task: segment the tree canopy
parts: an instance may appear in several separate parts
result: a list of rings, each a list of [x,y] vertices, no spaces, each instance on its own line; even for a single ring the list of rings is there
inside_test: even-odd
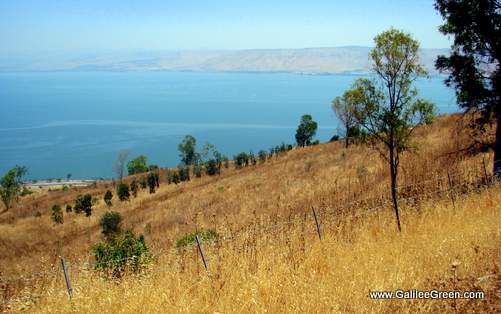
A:
[[[7,172],[0,180],[0,197],[5,207],[5,211],[8,211],[10,209],[12,202],[18,198],[22,191],[22,183],[21,179],[27,172],[26,167],[20,166],[16,166]]]
[[[130,175],[136,174],[143,173],[147,172],[149,169],[147,165],[147,160],[146,156],[142,155],[141,155],[136,158],[132,160],[131,160],[127,163],[128,173]]]
[[[297,128],[295,137],[297,142],[298,146],[304,146],[312,144],[312,140],[316,133],[318,125],[313,119],[311,115],[306,114],[301,117],[299,126]]]
[[[441,32],[446,35],[451,35],[454,39],[451,55],[447,56],[439,56],[436,61],[436,68],[449,73],[446,84],[455,88],[458,104],[468,112],[479,113],[473,121],[472,127],[481,132],[485,131],[484,127],[495,118],[497,119],[496,138],[494,145],[494,173],[501,174],[501,50],[501,2],[497,0],[437,0],[435,6],[445,20],[445,24],[440,27]]]
[[[332,103],[332,109],[342,124],[345,132],[345,146],[348,147],[350,138],[357,136],[361,133],[358,125],[358,121],[355,116],[354,111],[356,103],[356,98],[352,91],[348,90],[341,96],[335,98]]]
[[[185,164],[186,165],[191,165],[195,162],[197,157],[196,150],[196,140],[193,136],[189,135],[186,135],[182,142],[178,145],[178,150],[180,153],[181,162]]]
[[[434,111],[433,104],[423,99],[417,99],[417,90],[411,85],[417,78],[426,74],[424,68],[419,64],[418,55],[419,43],[413,39],[410,35],[395,29],[391,29],[380,34],[375,37],[375,47],[371,52],[372,68],[376,75],[376,80],[358,79],[346,94],[353,106],[353,113],[361,127],[367,132],[369,140],[388,163],[390,169],[391,191],[396,217],[398,229],[401,230],[397,200],[397,178],[400,159],[400,154],[412,147],[411,136],[416,127],[421,124],[432,122]]]

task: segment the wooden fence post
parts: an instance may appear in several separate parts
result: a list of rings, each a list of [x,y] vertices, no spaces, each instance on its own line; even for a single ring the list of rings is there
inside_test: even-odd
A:
[[[67,271],[67,267],[65,261],[63,257],[61,257],[61,264],[65,280],[66,284],[67,290],[70,300],[72,299],[72,289],[70,280],[69,275]]]
[[[456,208],[455,203],[455,198],[453,186],[452,182],[449,171],[447,174],[448,176],[449,189],[450,191],[451,199],[453,206],[454,210]]]
[[[196,238],[196,241],[198,249],[199,252],[203,263],[206,270],[207,272],[208,270],[208,265],[203,252],[199,238],[198,233],[195,238]]]
[[[319,223],[317,215],[314,207],[312,207],[312,210],[315,222],[318,235],[320,240],[322,240],[321,234],[320,223]]]

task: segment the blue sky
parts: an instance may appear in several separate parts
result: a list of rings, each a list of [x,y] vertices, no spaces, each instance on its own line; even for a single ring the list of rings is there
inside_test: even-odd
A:
[[[392,26],[410,32],[426,48],[444,48],[450,46],[450,40],[438,32],[437,28],[443,21],[433,8],[433,0],[388,0],[366,1],[306,0],[302,1],[284,0],[263,0],[241,1],[217,0],[65,0],[6,0],[0,2],[0,54],[13,54],[59,52],[139,51],[221,49],[287,48],[346,46],[352,45],[371,46],[374,35]]]

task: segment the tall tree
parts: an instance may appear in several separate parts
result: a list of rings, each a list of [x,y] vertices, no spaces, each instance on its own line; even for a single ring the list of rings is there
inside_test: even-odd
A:
[[[130,150],[124,149],[125,150],[120,150],[117,156],[117,158],[113,163],[113,170],[116,175],[118,179],[121,183],[125,172],[125,167],[126,161],[130,153]]]
[[[12,202],[18,198],[22,190],[22,184],[21,180],[23,176],[27,173],[26,167],[20,166],[16,166],[7,172],[4,177],[0,179],[0,197],[5,207],[4,213],[10,209]]]
[[[303,147],[312,143],[312,140],[316,133],[318,125],[313,119],[311,115],[306,114],[301,117],[300,123],[296,131],[296,135],[295,136],[298,146]]]
[[[185,165],[188,166],[193,165],[196,160],[197,156],[196,151],[196,140],[193,136],[189,135],[186,135],[182,142],[178,145],[178,149],[180,153],[181,162]]]
[[[354,109],[355,116],[363,129],[368,133],[369,139],[389,166],[391,183],[391,192],[396,218],[398,230],[401,231],[398,203],[397,186],[398,173],[401,153],[412,147],[411,136],[417,125],[425,123],[431,123],[433,116],[433,103],[420,99],[416,99],[417,91],[411,84],[419,77],[425,75],[425,71],[418,61],[418,54],[419,44],[410,35],[395,29],[391,29],[380,34],[375,37],[375,48],[369,53],[372,61],[372,69],[376,75],[376,81],[365,79],[360,79],[355,82],[350,93],[356,99]]]
[[[141,155],[136,158],[131,160],[127,163],[128,174],[131,175],[135,174],[144,173],[148,171],[149,169],[147,165],[147,160],[146,156],[142,155]]]
[[[495,174],[501,175],[501,30],[501,1],[497,0],[437,0],[435,6],[445,20],[445,24],[440,27],[440,31],[446,35],[452,35],[454,39],[450,56],[439,56],[436,61],[437,69],[450,72],[445,84],[455,87],[458,104],[468,112],[479,113],[480,118],[475,119],[474,126],[478,129],[483,130],[485,125],[496,118],[496,132],[494,145],[490,145],[494,150],[494,159],[493,170]]]
[[[353,93],[350,91],[346,91],[343,95],[335,98],[332,103],[332,109],[336,115],[343,125],[345,133],[345,147],[349,147],[349,140],[353,137],[359,133],[358,122],[355,116],[354,111],[355,100]]]

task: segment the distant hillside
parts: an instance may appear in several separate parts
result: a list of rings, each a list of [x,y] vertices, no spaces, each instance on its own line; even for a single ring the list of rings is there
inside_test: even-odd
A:
[[[277,49],[244,50],[230,51],[191,51],[140,53],[118,55],[114,54],[107,54],[65,57],[38,57],[12,60],[6,57],[0,58],[0,71],[13,71],[17,70],[30,71],[200,71],[223,72],[286,72],[308,74],[346,73],[363,73],[369,71],[370,63],[368,55],[371,47],[335,47],[333,48]],[[433,74],[437,73],[433,66],[437,55],[448,53],[449,49],[421,49],[421,63]]]

